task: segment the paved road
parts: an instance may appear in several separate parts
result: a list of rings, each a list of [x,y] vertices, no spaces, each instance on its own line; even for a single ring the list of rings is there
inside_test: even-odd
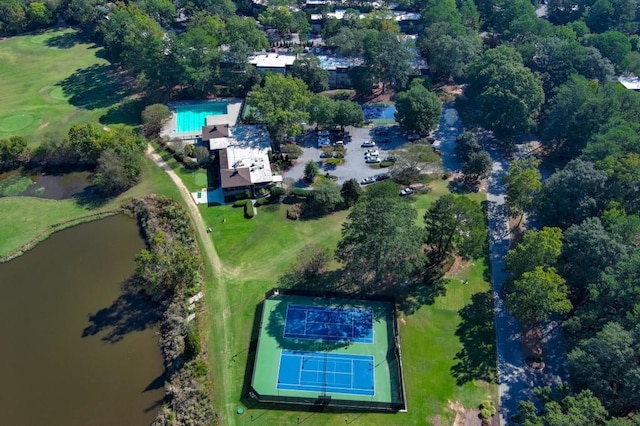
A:
[[[495,316],[501,423],[507,425],[510,417],[516,414],[519,401],[530,398],[534,387],[557,383],[568,380],[565,358],[564,345],[561,329],[556,323],[550,323],[547,328],[547,336],[545,340],[545,358],[546,366],[543,372],[532,370],[526,364],[521,350],[520,337],[521,331],[520,324],[506,311],[501,294],[507,275],[504,271],[504,258],[509,248],[508,214],[505,205],[504,188],[501,182],[508,166],[500,151],[493,146],[485,146],[493,161],[492,173],[489,179],[487,196],[489,223],[492,280]],[[454,108],[445,105],[439,128],[436,132],[436,141],[434,145],[439,147],[442,153],[445,169],[456,172],[460,170],[460,164],[455,155],[455,140],[462,130],[462,125]]]

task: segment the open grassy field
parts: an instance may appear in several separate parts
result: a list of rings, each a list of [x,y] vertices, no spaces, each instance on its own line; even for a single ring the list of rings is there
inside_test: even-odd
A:
[[[128,96],[117,75],[115,68],[102,58],[102,51],[92,43],[84,42],[73,28],[7,38],[0,41],[0,92],[2,100],[0,104],[0,138],[16,135],[28,136],[29,143],[38,143],[47,132],[64,133],[73,124],[90,121],[108,124],[121,122],[130,123],[139,118],[134,114],[125,115],[118,105]]]
[[[27,243],[39,236],[47,233],[51,226],[115,209],[121,205],[125,200],[152,193],[156,193],[166,195],[181,202],[179,192],[166,173],[156,166],[151,160],[147,158],[144,172],[139,184],[117,197],[101,205],[91,205],[79,203],[72,199],[66,200],[51,200],[28,197],[0,197],[0,211],[2,211],[2,224],[0,228],[0,258],[11,254]]]
[[[249,377],[244,375],[252,360],[249,349],[256,310],[267,290],[278,286],[278,279],[294,265],[299,254],[310,244],[324,246],[333,251],[340,238],[340,228],[348,212],[339,212],[320,219],[291,222],[285,218],[286,205],[260,206],[257,216],[250,220],[244,218],[242,210],[229,206],[200,208],[205,221],[212,229],[211,235],[222,261],[221,282],[211,283],[207,289],[209,352],[212,367],[216,410],[224,417],[223,424],[280,424],[338,425],[346,423],[388,425],[452,424],[455,414],[447,408],[449,401],[457,401],[472,409],[486,398],[497,400],[497,386],[492,383],[495,373],[495,356],[493,314],[488,282],[484,281],[485,264],[480,260],[459,269],[447,285],[447,292],[427,304],[400,316],[399,323],[409,413],[386,414],[354,413],[331,414],[302,411],[268,410],[254,406],[243,397]],[[429,194],[416,196],[413,204],[423,212],[436,196],[447,192],[446,183],[434,182],[434,190]],[[225,286],[229,307],[224,309],[224,300],[218,296],[220,287]],[[235,413],[239,407],[246,409],[241,417]],[[223,332],[223,323],[227,328],[227,338]]]

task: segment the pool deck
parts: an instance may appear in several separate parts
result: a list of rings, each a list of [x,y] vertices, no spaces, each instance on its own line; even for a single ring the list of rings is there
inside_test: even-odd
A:
[[[243,99],[237,98],[212,98],[214,99],[181,101],[171,102],[168,104],[171,114],[169,121],[167,122],[160,133],[160,137],[167,137],[173,139],[180,139],[186,141],[195,141],[201,134],[201,130],[190,132],[184,132],[180,133],[176,132],[177,126],[177,116],[176,111],[178,106],[193,104],[200,104],[224,102],[227,106],[227,114],[208,116],[206,119],[206,125],[227,124],[234,127],[238,122],[238,118],[242,109]]]

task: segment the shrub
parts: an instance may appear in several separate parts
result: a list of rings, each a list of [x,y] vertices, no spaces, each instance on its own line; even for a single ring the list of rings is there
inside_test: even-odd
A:
[[[274,186],[270,188],[270,195],[272,198],[276,198],[284,195],[285,194],[285,190],[282,187]]]
[[[496,408],[494,402],[490,400],[486,400],[481,403],[479,407],[480,409],[480,416],[481,418],[486,420],[495,415],[496,411]]]
[[[280,146],[280,152],[283,154],[287,154],[288,158],[292,160],[294,160],[302,156],[303,152],[302,148],[296,145],[290,144],[284,144]]]
[[[246,218],[253,218],[255,215],[255,208],[250,200],[247,200],[244,207],[244,213]]]
[[[184,154],[188,156],[188,157],[195,158],[195,146],[192,144],[186,144],[184,148]]]
[[[312,192],[312,190],[305,189],[301,188],[294,188],[291,190],[291,194],[292,194],[299,197],[305,197],[305,198],[310,196]]]
[[[333,166],[337,166],[341,164],[342,164],[343,160],[342,158],[330,158],[326,160],[326,163]]]
[[[233,207],[243,207],[251,200],[244,199],[240,199],[242,200],[237,200],[233,203]]]
[[[195,358],[199,354],[201,350],[201,345],[199,333],[196,327],[192,327],[188,329],[188,330],[186,335],[184,339],[184,354],[186,359],[191,360]]]
[[[256,206],[260,206],[268,204],[270,202],[268,198],[264,197],[263,197],[256,199]]]
[[[390,167],[394,165],[394,162],[390,161],[384,161],[380,163],[379,162],[379,167],[382,168]]]
[[[319,168],[318,164],[314,161],[309,161],[305,164],[304,173],[304,180],[307,182],[311,183],[314,181],[318,174],[320,169]]]

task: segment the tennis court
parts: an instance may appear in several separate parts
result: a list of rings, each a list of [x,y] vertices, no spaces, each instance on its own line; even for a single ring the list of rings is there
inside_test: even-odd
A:
[[[311,392],[332,393],[374,396],[374,356],[346,354],[335,354],[323,352],[304,352],[283,350],[280,359],[277,388],[279,389]]]
[[[293,338],[332,341],[340,341],[372,344],[374,340],[373,335],[373,317],[371,309],[334,307],[328,306],[316,306],[289,304],[287,310],[284,332],[284,337]]]

